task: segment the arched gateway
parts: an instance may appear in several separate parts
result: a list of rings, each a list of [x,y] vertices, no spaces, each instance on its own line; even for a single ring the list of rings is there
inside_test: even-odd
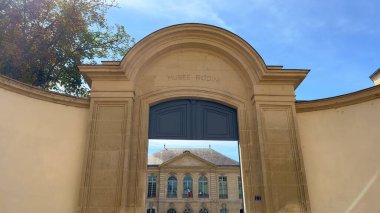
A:
[[[80,204],[80,212],[145,212],[147,155],[149,116],[150,106],[178,99],[193,99],[222,104],[236,110],[237,117],[245,212],[274,212],[285,211],[310,212],[306,181],[295,115],[295,106],[294,91],[307,74],[308,70],[286,70],[279,66],[267,66],[257,52],[247,43],[235,34],[216,27],[198,24],[184,24],[165,28],[151,34],[135,45],[121,62],[105,62],[101,65],[89,66],[81,66],[80,69],[91,86],[91,127],[89,131],[88,146],[83,175]]]

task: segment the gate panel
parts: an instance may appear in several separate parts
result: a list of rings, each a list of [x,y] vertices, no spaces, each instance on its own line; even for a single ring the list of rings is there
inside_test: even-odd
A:
[[[170,139],[215,140],[238,140],[236,110],[221,104],[202,100],[180,99],[182,100],[175,100],[159,104],[151,107],[150,111],[149,134],[149,139]]]

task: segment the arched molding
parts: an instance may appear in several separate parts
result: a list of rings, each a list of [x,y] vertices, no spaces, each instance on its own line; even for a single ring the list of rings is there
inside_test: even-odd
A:
[[[259,73],[265,73],[265,63],[253,48],[250,48],[246,42],[234,35],[218,28],[200,25],[182,25],[180,26],[175,26],[158,31],[147,37],[131,50],[121,62],[120,67],[127,72],[126,73],[127,79],[134,80],[138,74],[142,65],[146,64],[148,62],[153,58],[172,50],[190,47],[197,47],[203,49],[208,49],[216,52],[228,58],[231,62],[244,71],[246,71],[249,77],[252,82],[257,82],[259,78]]]
[[[199,24],[181,24],[164,28],[153,33],[147,36],[135,45],[120,62],[107,62],[101,65],[85,65],[79,67],[89,84],[95,79],[113,79],[134,81],[144,65],[161,54],[175,49],[187,47],[200,47],[210,49],[219,53],[227,58],[249,76],[250,84],[283,83],[292,84],[296,88],[307,75],[309,70],[284,69],[280,66],[267,66],[262,58],[252,46],[235,34],[221,28],[209,25]]]

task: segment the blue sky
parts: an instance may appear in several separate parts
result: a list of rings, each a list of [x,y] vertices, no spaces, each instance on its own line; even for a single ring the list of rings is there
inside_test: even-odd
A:
[[[368,78],[380,65],[380,0],[244,0],[118,0],[120,8],[109,10],[108,20],[112,23],[123,24],[129,33],[137,41],[154,31],[167,26],[175,24],[192,22],[209,24],[221,27],[236,33],[253,46],[263,58],[267,65],[282,65],[286,68],[312,69],[310,73],[296,91],[297,100],[309,100],[339,95],[370,87],[374,84]]]

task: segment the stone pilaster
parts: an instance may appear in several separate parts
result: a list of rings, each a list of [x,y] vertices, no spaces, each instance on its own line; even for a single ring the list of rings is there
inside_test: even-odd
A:
[[[80,212],[89,212],[93,213],[100,212],[118,212],[120,208],[121,204],[123,173],[126,144],[129,134],[129,121],[131,118],[132,98],[113,100],[98,98],[91,99],[91,110],[90,131],[88,141],[88,151],[85,160],[85,166],[82,184],[81,195],[81,201]]]
[[[294,96],[292,93],[279,96],[272,95],[268,96],[262,95],[254,97],[254,105],[257,116],[257,133],[259,137],[259,145],[263,179],[264,195],[262,198],[266,205],[266,212],[310,212],[310,208],[306,183],[305,172],[302,161],[302,152],[300,147],[295,114]]]

